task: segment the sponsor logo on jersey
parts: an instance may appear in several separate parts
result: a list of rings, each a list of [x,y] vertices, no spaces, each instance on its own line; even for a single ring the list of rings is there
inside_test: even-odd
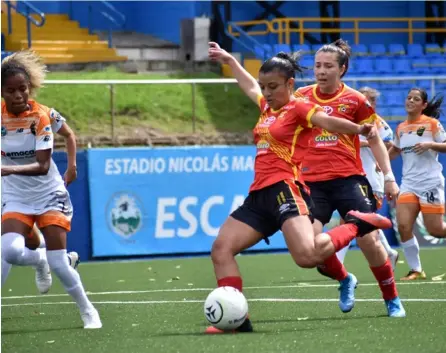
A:
[[[419,128],[416,132],[418,136],[421,136],[425,133],[423,132],[427,129],[423,126]]]
[[[256,145],[257,149],[257,154],[262,154],[267,153],[268,150],[270,146],[269,142],[266,140],[261,139],[261,140],[258,141]]]
[[[337,110],[339,111],[337,112],[343,113],[347,113],[347,112],[349,109],[349,105],[345,104],[339,104]]]
[[[263,120],[263,121],[259,123],[258,127],[268,127],[272,125],[276,120],[276,117],[272,116],[270,117],[265,118],[265,120]]]
[[[327,147],[336,146],[338,143],[338,136],[330,133],[325,130],[323,130],[322,134],[317,135],[314,139],[315,143],[315,147]]]
[[[27,150],[29,151],[25,151],[7,152],[1,151],[1,155],[12,159],[19,159],[30,158],[35,157],[35,150]]]
[[[322,106],[322,107],[324,111],[327,115],[331,115],[333,112],[333,108],[330,106]]]

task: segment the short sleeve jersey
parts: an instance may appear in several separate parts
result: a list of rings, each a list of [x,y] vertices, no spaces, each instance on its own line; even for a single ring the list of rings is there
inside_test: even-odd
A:
[[[358,135],[350,135],[338,133],[331,133],[319,127],[315,127],[309,142],[309,149],[303,162],[303,172],[304,180],[311,182],[330,180],[355,175],[365,175],[360,156],[360,144]],[[324,110],[326,114],[334,118],[342,118],[358,124],[370,123],[374,123],[376,118],[375,111],[367,100],[364,95],[342,83],[337,92],[331,95],[324,95],[318,89],[317,84],[299,88],[296,94],[301,94],[306,97],[312,102],[321,106]]]
[[[301,173],[301,164],[308,146],[308,141],[311,134],[312,128],[311,118],[315,112],[323,109],[303,97],[298,97],[276,111],[271,108],[263,97],[259,97],[258,103],[260,110],[260,117],[253,131],[254,139],[257,150],[255,161],[255,174],[254,181],[250,187],[250,191],[258,190],[283,180],[289,179],[300,182],[304,185]]]

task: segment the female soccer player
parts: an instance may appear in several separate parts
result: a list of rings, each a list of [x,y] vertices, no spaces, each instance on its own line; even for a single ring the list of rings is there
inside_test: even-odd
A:
[[[362,133],[368,135],[373,126],[366,124],[361,126],[342,119],[332,119],[325,114],[320,107],[303,98],[293,98],[295,72],[301,72],[301,68],[296,61],[297,57],[282,53],[266,61],[259,70],[259,83],[240,65],[234,57],[214,43],[210,43],[209,58],[229,65],[243,92],[260,107],[260,117],[254,129],[254,140],[257,147],[254,181],[250,188],[249,194],[242,205],[230,215],[221,228],[212,248],[211,255],[218,286],[230,286],[242,291],[242,279],[234,256],[247,249],[281,229],[292,257],[299,266],[306,268],[312,268],[343,247],[358,235],[367,234],[369,230],[389,226],[390,221],[378,215],[350,212],[346,217],[346,224],[314,237],[310,219],[312,206],[311,201],[301,177],[301,162],[307,150],[308,140],[313,124],[329,130],[353,134]],[[252,331],[251,321],[247,319],[238,330],[243,332]],[[206,332],[213,333],[220,332],[211,326]]]
[[[377,201],[378,208],[380,208],[383,202],[384,196],[384,176],[381,170],[378,166],[369,144],[365,137],[360,136],[360,154],[363,167],[375,198]],[[388,149],[392,146],[393,133],[390,127],[383,118],[377,115],[376,120],[376,126],[379,135]],[[393,268],[394,269],[398,260],[398,252],[391,248],[383,231],[378,229],[380,240],[387,253]],[[370,87],[365,86],[358,90],[366,97],[366,98],[374,110],[376,111],[376,106],[377,100],[380,95],[379,91]],[[339,259],[342,263],[349,248],[349,247],[349,245],[337,253]]]
[[[70,230],[72,210],[70,198],[63,181],[51,157],[53,142],[49,110],[35,101],[29,98],[41,87],[45,71],[45,67],[38,56],[28,50],[12,54],[2,62],[1,72],[2,80],[1,86],[2,102],[2,164],[1,168],[2,184],[2,233],[1,242],[2,260],[12,265],[31,266],[51,269],[58,277],[66,290],[78,305],[86,329],[101,328],[102,324],[97,311],[87,297],[78,273],[68,263],[66,248],[66,233]],[[25,237],[30,234],[34,223],[41,229],[46,241],[46,252],[31,250],[25,247]],[[2,267],[2,284],[9,273]]]
[[[405,102],[405,106],[407,113],[407,120],[400,124],[397,128],[394,145],[389,152],[392,159],[401,153],[403,162],[403,168],[401,190],[397,202],[397,221],[403,249],[410,271],[402,280],[426,279],[426,275],[422,269],[419,254],[419,246],[417,240],[412,231],[417,215],[421,211],[427,231],[433,236],[442,238],[446,237],[446,225],[443,220],[445,210],[444,177],[442,173],[442,165],[438,160],[438,152],[446,152],[446,134],[441,123],[437,120],[441,114],[440,107],[443,100],[442,96],[434,97],[430,102],[425,90],[418,88],[413,88],[409,92]]]
[[[303,177],[310,189],[312,198],[315,204],[313,229],[315,234],[321,233],[324,225],[330,221],[333,211],[337,209],[342,219],[351,210],[358,210],[362,212],[375,212],[377,205],[371,187],[365,176],[360,157],[360,145],[358,136],[340,133],[332,134],[318,127],[313,129],[309,150],[303,161]],[[348,71],[351,50],[345,41],[339,40],[331,44],[322,46],[316,53],[314,71],[317,84],[299,88],[296,94],[305,96],[312,102],[322,105],[326,113],[332,117],[340,118],[361,124],[375,122],[376,116],[374,109],[362,94],[344,84],[341,79]],[[359,238],[357,242],[368,261],[372,271],[379,284],[390,317],[405,317],[405,312],[398,295],[391,264],[376,231],[372,234]],[[319,268],[321,272],[340,281],[340,309],[344,312],[351,311],[355,303],[354,291],[357,285],[357,278],[352,274],[348,273],[335,254]],[[396,199],[399,190],[391,169],[388,152],[381,138],[376,135],[368,141],[373,155],[384,174],[384,188],[386,196],[391,200]]]

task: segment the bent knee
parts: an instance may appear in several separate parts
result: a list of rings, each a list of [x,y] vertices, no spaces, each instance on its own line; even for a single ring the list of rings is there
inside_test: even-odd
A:
[[[227,241],[221,240],[217,238],[214,242],[212,246],[211,253],[211,258],[214,263],[218,263],[224,261],[228,256],[232,256],[233,257],[235,255],[230,244]]]
[[[413,226],[414,225],[404,224],[398,224],[398,230],[400,234],[404,235],[409,234],[409,235],[412,234]]]
[[[301,253],[301,254],[293,256],[293,259],[296,264],[297,265],[302,268],[313,268],[317,266],[318,264],[317,260],[313,254],[307,253]]]

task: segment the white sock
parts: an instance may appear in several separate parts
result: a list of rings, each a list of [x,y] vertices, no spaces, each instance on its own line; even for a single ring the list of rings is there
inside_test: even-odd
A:
[[[9,274],[10,270],[12,266],[12,265],[8,263],[4,260],[2,258],[1,265],[1,282],[2,288]]]
[[[18,233],[14,233],[10,232],[5,234],[1,236],[1,246],[2,260],[8,263],[13,265],[26,266],[36,266],[42,263],[40,262],[45,260],[44,253],[43,255],[37,251],[29,249],[25,247],[25,241],[24,236]]]
[[[387,238],[384,233],[381,229],[378,230],[379,234],[380,240],[386,251],[389,256],[393,251],[393,250],[390,246],[388,242]]]
[[[419,245],[416,237],[414,235],[413,238],[405,242],[401,242],[408,265],[410,269],[419,272],[423,271],[422,270],[421,263],[419,253]]]
[[[337,252],[336,254],[338,258],[341,263],[344,263],[345,257],[349,249],[350,245],[350,244],[345,247]]]
[[[77,304],[82,314],[83,313],[90,311],[94,308],[92,304],[89,300],[82,285],[79,274],[69,265],[67,255],[66,249],[62,250],[55,250],[47,251],[47,257],[50,268],[60,280],[68,294],[72,297]]]

